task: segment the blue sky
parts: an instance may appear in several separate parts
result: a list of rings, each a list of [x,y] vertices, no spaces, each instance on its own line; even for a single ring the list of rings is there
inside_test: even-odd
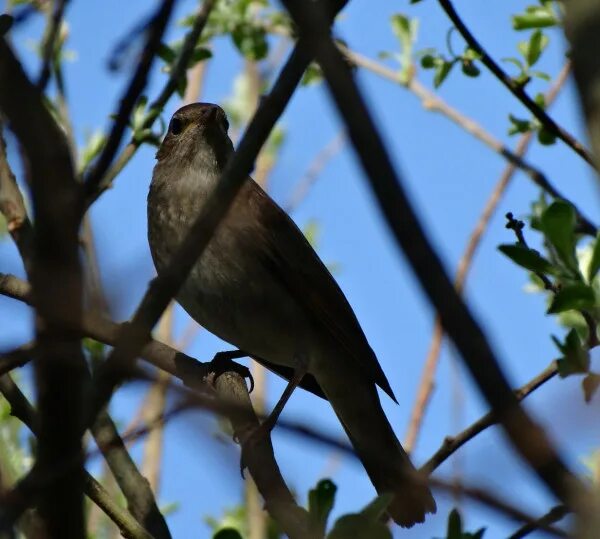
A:
[[[320,228],[319,254],[325,261],[340,264],[336,278],[350,301],[400,402],[398,407],[383,395],[383,405],[400,439],[404,436],[431,334],[434,315],[384,224],[350,147],[346,147],[326,167],[308,196],[293,216],[301,227],[316,219]],[[505,164],[504,160],[440,115],[425,111],[417,99],[401,87],[360,71],[358,78],[408,191],[449,271],[454,272],[472,229]],[[497,244],[513,241],[502,218],[507,211],[524,216],[538,191],[523,174],[517,173],[480,247],[466,287],[466,296],[494,346],[513,385],[520,385],[542,370],[557,355],[548,335],[563,333],[553,319],[546,317],[543,297],[523,292],[527,276],[498,253]],[[215,438],[216,424],[208,416],[186,414],[169,423],[166,433],[161,502],[181,502],[168,522],[175,537],[208,537],[208,530],[202,521],[204,515],[216,516],[241,500],[243,484],[238,475],[236,450]],[[129,71],[110,73],[106,64],[113,45],[139,21],[153,2],[71,2],[67,13],[71,31],[68,46],[77,56],[64,67],[77,139],[82,144],[86,132],[110,126],[108,118],[128,80]],[[146,241],[146,195],[154,161],[154,148],[142,148],[108,193],[92,208],[103,277],[119,319],[126,319],[138,303],[154,273]],[[285,201],[317,152],[339,132],[341,125],[323,85],[299,89],[281,120],[288,134],[271,178],[271,195],[279,202]],[[456,454],[465,481],[495,490],[531,514],[543,513],[555,502],[515,455],[497,429],[490,429]],[[337,23],[338,34],[354,49],[374,59],[381,50],[397,51],[399,46],[389,26],[390,15],[400,12],[421,19],[417,49],[433,46],[443,50],[449,23],[434,0],[411,6],[407,0],[392,3],[354,0]],[[285,477],[304,503],[307,491],[330,469],[339,488],[334,515],[357,510],[375,494],[359,463],[345,458],[332,468],[335,455],[321,446],[276,430],[274,436],[275,451]],[[549,431],[570,464],[582,471],[580,460],[598,446],[600,438],[592,420],[599,403],[584,404],[577,379],[551,382],[527,401],[527,407]],[[457,354],[445,343],[434,394],[413,459],[417,465],[425,461],[449,434],[455,433],[487,410],[463,366],[452,367]],[[440,96],[511,146],[517,141],[507,136],[507,113],[528,117],[518,102],[482,69],[482,76],[472,80],[453,72],[440,91]],[[551,181],[590,216],[598,215],[598,192],[590,167],[560,143],[548,148],[534,145],[527,157],[547,174]],[[495,59],[517,55],[515,43],[527,37],[510,31],[510,14],[525,9],[525,1],[470,2],[456,1],[456,7]],[[217,40],[202,100],[221,103],[231,92],[233,80],[243,62],[228,39]],[[340,426],[327,403],[298,391],[284,412],[285,419],[304,422],[342,437]],[[24,342],[31,334],[31,320],[25,307],[0,296],[0,346],[4,349]],[[462,501],[470,530],[488,525],[488,538],[504,537],[518,526],[480,506]],[[572,81],[552,109],[552,115],[581,139],[585,138]],[[12,38],[29,72],[36,73],[38,62],[30,46],[43,29],[39,18],[17,29]],[[442,536],[452,499],[438,495],[438,514],[416,530],[394,532],[399,537]],[[121,390],[113,405],[113,415],[125,424],[139,402],[144,389],[136,385]],[[563,63],[565,43],[561,35],[551,31],[551,43],[539,67],[555,74]],[[227,346],[202,330],[189,353],[203,361]],[[24,275],[12,243],[0,241],[0,271]],[[155,65],[147,94],[153,98],[165,80]],[[273,405],[284,386],[281,381],[270,375],[268,401]],[[178,2],[177,18],[193,10],[195,1]],[[188,316],[177,312],[177,330],[187,327]],[[431,73],[420,70],[416,76],[431,87]],[[179,104],[173,97],[164,115],[166,120]],[[464,48],[459,35],[451,36],[455,51]],[[171,23],[169,38],[180,36],[183,30]],[[453,468],[449,461],[437,473],[447,477]],[[544,91],[547,83],[533,82],[530,91]],[[20,170],[14,145],[9,153],[16,170]],[[527,238],[535,245],[539,239],[530,231]]]

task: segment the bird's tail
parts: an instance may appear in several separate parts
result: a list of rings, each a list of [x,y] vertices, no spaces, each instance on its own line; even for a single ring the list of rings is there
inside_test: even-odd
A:
[[[388,509],[389,516],[400,526],[409,527],[419,522],[423,522],[427,513],[436,513],[436,504],[429,489],[419,477],[407,454],[396,437],[382,409],[374,383],[361,373],[347,364],[344,365],[330,360],[321,361],[314,371],[318,382],[332,405],[366,471],[378,493],[391,493],[395,496]]]

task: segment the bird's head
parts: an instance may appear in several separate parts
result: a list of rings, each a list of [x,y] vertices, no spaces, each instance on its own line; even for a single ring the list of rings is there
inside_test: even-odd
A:
[[[222,108],[217,105],[209,103],[194,103],[183,107],[175,112],[169,124],[168,131],[157,153],[157,158],[159,162],[167,160],[175,160],[186,163],[193,162],[197,155],[209,152],[213,154],[218,161],[227,158],[232,149],[232,143],[227,133],[229,125],[226,114]],[[225,163],[219,163],[222,167]]]

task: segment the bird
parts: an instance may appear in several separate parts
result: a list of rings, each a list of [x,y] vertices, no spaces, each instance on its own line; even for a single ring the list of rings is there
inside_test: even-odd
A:
[[[424,521],[426,513],[436,513],[436,504],[424,479],[420,477],[396,436],[381,406],[377,386],[397,403],[392,389],[347,299],[331,274],[295,223],[249,175],[177,294],[176,300],[195,321],[221,339],[239,348],[271,370],[290,380],[290,394],[297,383],[329,401],[377,492],[393,494],[387,513],[399,526],[408,527]],[[210,103],[194,103],[182,107],[174,113],[157,154],[147,199],[148,235],[150,250],[158,275],[163,272],[219,181],[226,163],[235,151],[228,133],[229,126],[226,114],[220,106]]]

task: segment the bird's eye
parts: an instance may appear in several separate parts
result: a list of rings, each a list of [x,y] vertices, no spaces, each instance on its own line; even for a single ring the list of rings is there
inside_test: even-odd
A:
[[[226,116],[224,115],[223,114],[222,121],[224,128],[226,133],[227,132],[229,128],[229,123]]]
[[[169,130],[173,135],[179,135],[183,130],[183,123],[180,119],[176,118],[173,118],[170,123]]]

